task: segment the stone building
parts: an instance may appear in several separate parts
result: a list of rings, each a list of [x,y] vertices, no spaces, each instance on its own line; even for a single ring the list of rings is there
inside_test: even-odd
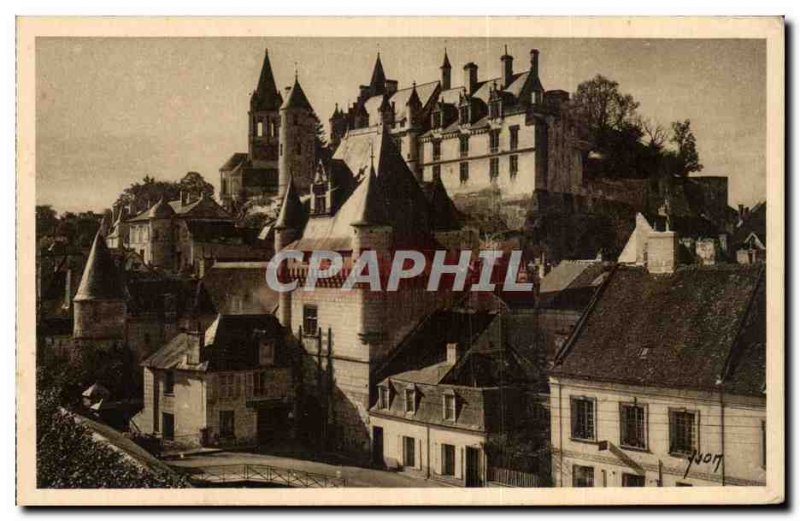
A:
[[[184,447],[209,446],[250,446],[286,439],[291,433],[293,410],[292,363],[281,326],[272,315],[221,315],[204,331],[189,330],[178,334],[142,363],[144,370],[144,408],[132,421],[139,432],[158,436],[167,446]]]
[[[501,58],[501,77],[480,79],[477,64],[464,64],[463,83],[457,87],[452,80],[452,67],[445,51],[439,80],[413,84],[410,88],[398,89],[398,82],[386,78],[381,60],[378,55],[369,85],[361,85],[356,102],[345,111],[337,107],[330,120],[330,143],[336,147],[348,132],[380,125],[386,126],[410,169],[420,181],[440,178],[450,194],[474,194],[486,189],[499,189],[504,198],[530,197],[535,190],[570,192],[578,190],[582,182],[581,156],[571,123],[562,110],[570,95],[563,91],[545,91],[539,78],[539,50],[532,49],[528,68],[514,72],[513,57],[506,51]]]
[[[517,432],[526,437],[531,436],[530,427],[537,418],[546,419],[546,402],[540,393],[546,386],[543,379],[537,379],[536,364],[523,354],[526,346],[517,343],[509,310],[496,299],[499,306],[476,307],[467,302],[432,314],[407,338],[379,372],[383,377],[377,387],[377,399],[370,410],[373,463],[382,466],[397,468],[456,486],[485,486],[491,482],[508,482],[508,476],[515,475],[524,480],[526,486],[538,486],[538,464],[521,470],[522,461],[510,462],[494,439]],[[545,420],[538,431],[544,441],[548,432]]]
[[[128,229],[128,239],[123,245],[136,251],[148,265],[177,273],[184,272],[202,276],[205,270],[217,260],[238,261],[267,259],[272,255],[271,245],[257,239],[257,231],[236,226],[230,214],[212,199],[204,195],[193,200],[184,195],[180,200],[166,202],[163,198],[147,210],[124,221]]]
[[[261,198],[282,198],[289,178],[280,178],[280,163],[285,163],[283,170],[293,177],[301,188],[306,189],[311,180],[317,154],[316,128],[318,120],[296,77],[293,85],[285,89],[285,97],[277,89],[267,50],[256,89],[251,95],[248,117],[248,151],[235,153],[220,167],[220,200],[224,208],[232,212],[248,201]]]
[[[764,271],[760,266],[678,264],[676,232],[650,232],[644,266],[618,265],[603,283],[572,335],[557,353],[550,378],[552,458],[553,478],[556,486],[568,487],[765,485],[766,475],[766,320]]]
[[[316,250],[338,251],[345,260],[346,273],[363,250],[373,250],[383,262],[396,249],[416,249],[431,255],[436,249],[459,249],[468,243],[468,235],[463,233],[452,203],[442,187],[423,190],[397,149],[386,127],[364,129],[347,134],[328,166],[319,168],[306,203],[301,201],[299,188],[290,181],[275,228],[275,252],[286,249],[309,253]],[[452,297],[449,291],[427,292],[419,281],[403,286],[396,292],[376,292],[360,285],[347,292],[341,291],[342,278],[310,291],[281,293],[277,315],[284,327],[298,333],[307,350],[308,383],[317,381],[322,366],[330,386],[311,386],[309,409],[317,408],[325,424],[328,442],[341,450],[366,458],[369,453],[368,409],[374,394],[376,368],[412,329],[430,313],[448,303]],[[287,263],[284,276],[304,281],[309,267],[305,261]]]

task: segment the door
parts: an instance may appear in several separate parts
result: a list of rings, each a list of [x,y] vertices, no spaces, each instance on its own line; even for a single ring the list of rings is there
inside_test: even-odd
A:
[[[466,467],[465,472],[465,485],[468,487],[482,487],[480,458],[481,452],[479,448],[471,447],[466,447],[465,464]]]
[[[263,407],[258,409],[257,416],[257,438],[259,446],[275,442],[281,436],[285,437],[288,432],[288,408],[277,406],[278,407]]]
[[[373,464],[380,467],[384,467],[384,448],[383,427],[373,426],[372,447],[372,458]]]
[[[162,413],[163,440],[174,440],[174,415],[169,413]]]

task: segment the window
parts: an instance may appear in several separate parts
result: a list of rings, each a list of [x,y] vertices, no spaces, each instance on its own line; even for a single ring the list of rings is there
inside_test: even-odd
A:
[[[579,487],[583,488],[590,487],[594,487],[594,468],[586,466],[573,465],[573,487]]]
[[[502,102],[500,99],[496,99],[489,102],[490,119],[495,119],[500,118],[502,114]]]
[[[672,454],[684,455],[692,453],[696,448],[696,414],[693,412],[677,410],[669,410],[669,430],[670,448],[669,452]]]
[[[165,374],[165,379],[164,394],[169,395],[174,394],[174,371],[167,371]]]
[[[263,396],[267,394],[267,371],[259,371],[254,373],[253,378],[253,394],[257,396]]]
[[[442,444],[441,449],[442,452],[441,457],[441,474],[448,476],[455,476],[455,446],[447,444]]]
[[[622,487],[645,487],[645,476],[623,473],[622,478]]]
[[[263,136],[264,134],[263,122],[259,121],[257,123],[257,130],[256,135],[259,137]]]
[[[234,411],[220,411],[220,436],[225,437],[232,437],[235,435],[234,416]]]
[[[441,157],[441,142],[437,140],[432,142],[432,152],[433,160],[435,161],[440,159]]]
[[[269,366],[274,364],[275,352],[275,347],[274,343],[270,341],[266,341],[262,340],[259,346],[259,365],[265,366]]]
[[[404,408],[405,412],[410,413],[415,412],[415,408],[416,404],[415,401],[416,397],[414,388],[407,388],[404,392]]]
[[[303,331],[305,335],[314,336],[318,335],[318,311],[317,306],[311,305],[303,305]]]
[[[219,374],[219,391],[221,399],[228,399],[236,397],[236,379],[234,374]]]
[[[643,449],[647,449],[646,418],[646,412],[644,406],[633,404],[620,404],[620,430],[621,434],[620,445],[624,447]]]
[[[456,398],[454,393],[449,392],[443,395],[443,418],[446,420],[455,421],[456,417]]]
[[[498,178],[499,174],[499,158],[490,158],[490,181],[494,181]]]
[[[509,158],[509,167],[510,177],[512,181],[516,178],[518,171],[518,155],[510,155]]]
[[[409,467],[415,467],[415,439],[411,437],[403,436],[403,465]]]
[[[314,203],[315,213],[322,214],[327,213],[326,204],[326,193],[320,194],[315,194]]]
[[[459,166],[460,184],[463,185],[467,184],[469,177],[469,162],[461,162]]]
[[[590,398],[571,398],[571,437],[580,440],[586,440],[595,441],[595,400]]]
[[[489,133],[489,137],[490,153],[494,153],[498,152],[499,148],[499,144],[500,130],[491,130]]]
[[[469,110],[469,105],[465,103],[459,107],[459,121],[461,125],[466,125],[470,123]]]
[[[434,165],[433,168],[433,179],[437,180],[441,178],[441,165]]]
[[[510,150],[517,150],[519,142],[519,126],[513,126],[509,128],[510,132]]]
[[[469,154],[469,135],[462,135],[459,139],[460,153],[460,157],[467,157]]]
[[[385,386],[378,386],[378,409],[389,409],[389,389]]]

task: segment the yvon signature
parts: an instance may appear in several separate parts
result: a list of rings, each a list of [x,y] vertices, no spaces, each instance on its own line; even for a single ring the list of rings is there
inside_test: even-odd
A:
[[[686,478],[690,470],[693,465],[714,465],[713,473],[717,472],[724,458],[723,454],[702,453],[694,450],[690,456],[688,456],[688,463],[683,477]]]

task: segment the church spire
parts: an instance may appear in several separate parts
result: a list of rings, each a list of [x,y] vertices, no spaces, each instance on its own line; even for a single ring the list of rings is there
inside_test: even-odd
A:
[[[378,52],[370,83],[370,87],[373,95],[383,94],[385,91],[386,77],[383,68],[380,56],[380,52]]]
[[[252,104],[254,109],[261,110],[276,110],[281,106],[282,100],[281,96],[277,89],[272,70],[269,58],[268,50],[265,50],[264,60],[257,87],[252,96]]]

